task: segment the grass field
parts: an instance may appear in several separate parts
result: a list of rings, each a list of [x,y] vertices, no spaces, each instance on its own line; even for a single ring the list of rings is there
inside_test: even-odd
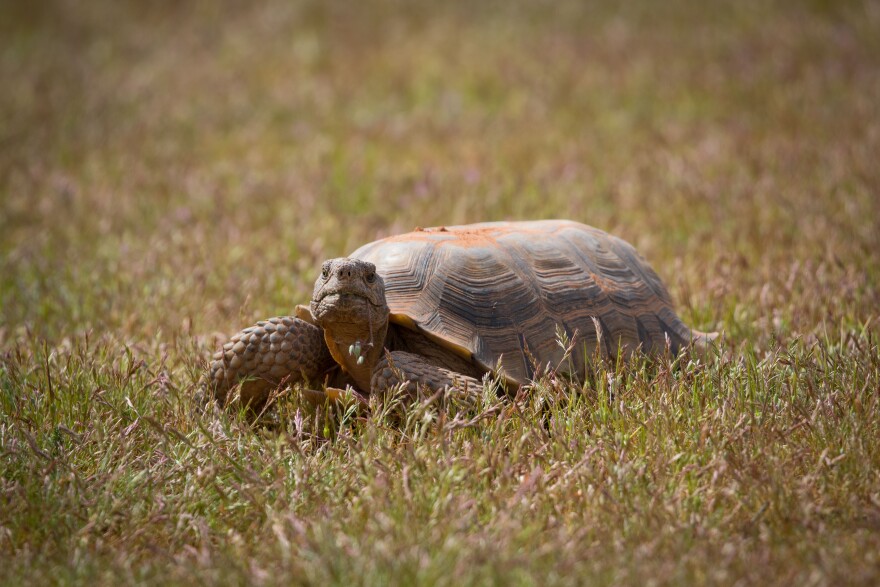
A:
[[[628,2],[624,8],[589,2],[138,2],[3,2],[0,15],[0,582],[7,584],[430,584],[443,585],[688,584],[827,585],[880,583],[880,4],[876,2]],[[583,387],[544,378],[517,401],[485,395],[473,412],[457,414],[418,404],[396,419],[375,405],[370,416],[340,416],[329,441],[320,438],[331,426],[289,392],[265,421],[253,426],[242,414],[200,413],[192,396],[206,359],[223,336],[307,300],[322,260],[346,254],[364,242],[418,226],[555,217],[577,219],[630,240],[664,278],[686,323],[698,329],[724,331],[721,357],[599,366]]]

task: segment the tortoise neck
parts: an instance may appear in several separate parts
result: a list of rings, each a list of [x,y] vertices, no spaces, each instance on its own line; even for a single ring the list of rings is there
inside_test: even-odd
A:
[[[374,368],[384,353],[384,345],[389,324],[387,318],[379,324],[369,324],[366,328],[362,325],[347,323],[332,323],[324,326],[324,333],[325,341],[331,354],[336,361],[352,378],[362,392],[369,393],[371,389],[371,379]]]

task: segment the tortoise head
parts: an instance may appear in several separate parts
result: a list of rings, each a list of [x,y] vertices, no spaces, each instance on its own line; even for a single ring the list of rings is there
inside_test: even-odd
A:
[[[356,259],[346,258],[326,260],[322,266],[321,274],[316,281],[310,307],[313,316],[320,325],[326,322],[362,323],[367,324],[371,318],[377,323],[387,320],[389,312],[385,297],[384,281],[378,275],[374,264]]]
[[[382,355],[389,321],[389,308],[386,301],[384,280],[377,274],[375,264],[351,258],[338,258],[325,261],[316,282],[310,305],[310,311],[316,323],[324,329],[325,340],[335,360],[352,375],[363,391],[369,392],[369,382],[373,367]]]

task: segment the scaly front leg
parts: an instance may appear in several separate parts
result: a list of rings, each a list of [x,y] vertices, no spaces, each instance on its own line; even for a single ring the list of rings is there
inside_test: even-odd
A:
[[[431,363],[418,355],[402,351],[393,351],[385,355],[377,364],[373,372],[371,387],[371,393],[380,393],[405,381],[405,389],[412,399],[417,399],[420,388],[426,388],[430,394],[442,391],[460,392],[462,398],[469,403],[483,388],[482,382],[474,377],[462,374]]]
[[[242,380],[240,395],[241,403],[257,410],[265,403],[271,390],[286,378],[291,384],[307,380],[317,381],[323,379],[325,374],[335,363],[326,346],[322,329],[295,317],[283,316],[261,321],[235,335],[215,354],[202,383],[222,405],[228,401],[228,392]]]

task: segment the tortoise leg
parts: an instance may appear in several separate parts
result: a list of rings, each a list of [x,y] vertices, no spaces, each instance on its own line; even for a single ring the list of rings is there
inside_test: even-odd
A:
[[[482,389],[483,383],[474,377],[462,374],[431,363],[421,356],[403,351],[393,351],[385,355],[377,364],[373,372],[371,383],[371,392],[380,393],[402,382],[406,382],[406,390],[413,399],[418,397],[419,388],[423,387],[428,389],[431,394],[441,391],[453,389],[463,391],[466,397],[475,395]]]
[[[241,386],[240,395],[241,402],[255,409],[264,404],[272,390],[285,379],[291,383],[322,378],[326,371],[335,365],[324,341],[323,331],[319,327],[294,317],[283,316],[261,321],[235,335],[215,354],[203,381],[204,385],[222,405],[228,401],[228,393],[238,382],[244,380]]]

